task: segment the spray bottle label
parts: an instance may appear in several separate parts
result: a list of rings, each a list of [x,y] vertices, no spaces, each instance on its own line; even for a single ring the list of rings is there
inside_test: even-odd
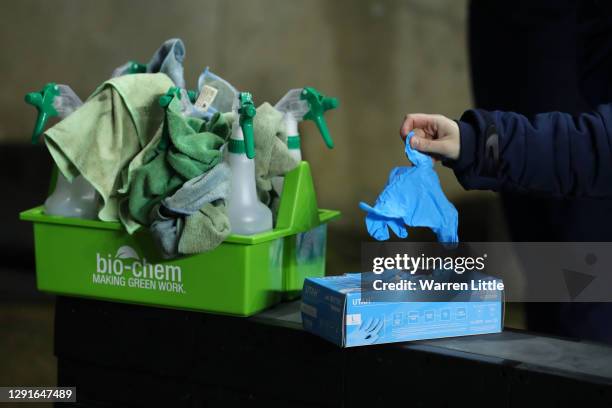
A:
[[[218,92],[216,88],[208,85],[204,85],[194,105],[201,108],[204,110],[208,110],[208,109],[214,100]]]

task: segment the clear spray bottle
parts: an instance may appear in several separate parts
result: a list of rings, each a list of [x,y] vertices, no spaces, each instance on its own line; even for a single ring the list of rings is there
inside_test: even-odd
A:
[[[252,235],[271,230],[273,226],[272,211],[260,201],[257,195],[255,177],[255,150],[253,128],[253,117],[257,113],[250,93],[242,92],[238,97],[233,111],[237,113],[232,129],[232,134],[228,143],[227,161],[231,169],[231,190],[228,202],[228,216],[233,234],[246,235]]]
[[[302,161],[301,145],[301,141],[298,129],[298,123],[304,120],[312,120],[316,125],[327,147],[331,149],[335,146],[328,128],[323,114],[328,110],[338,108],[339,102],[337,98],[327,97],[312,87],[290,89],[276,104],[275,108],[284,114],[283,118],[285,129],[287,136],[287,145],[290,155],[298,162]],[[277,177],[272,180],[273,186],[279,195],[282,193],[283,177]]]
[[[74,178],[71,183],[66,178],[58,171],[54,191],[44,202],[45,214],[88,219],[96,219],[99,207],[99,196],[93,186],[81,175]],[[82,101],[69,86],[52,83],[47,83],[40,92],[32,92],[27,94],[25,98],[26,103],[33,105],[38,111],[38,116],[32,136],[32,144],[37,143],[49,119],[56,116],[62,119],[66,117],[82,105]]]

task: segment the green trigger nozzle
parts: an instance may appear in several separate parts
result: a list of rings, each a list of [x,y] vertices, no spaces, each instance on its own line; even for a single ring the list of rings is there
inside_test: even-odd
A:
[[[334,143],[332,139],[323,114],[328,110],[334,109],[339,106],[339,102],[337,98],[327,97],[319,92],[315,88],[309,87],[304,87],[300,96],[300,99],[308,101],[309,111],[304,115],[303,119],[314,121],[320,132],[328,148],[334,148]]]
[[[253,119],[256,114],[256,109],[254,105],[253,99],[251,94],[247,92],[241,92],[239,95],[239,101],[240,105],[238,110],[239,116],[239,124],[242,129],[245,145],[245,153],[249,159],[253,159],[255,155],[254,135],[253,128]]]
[[[147,65],[146,64],[142,64],[134,61],[129,61],[127,70],[127,74],[131,74],[146,73],[147,69]]]
[[[33,106],[38,110],[38,114],[32,136],[32,143],[36,144],[47,122],[51,117],[58,116],[58,113],[53,104],[55,97],[59,95],[59,87],[54,83],[48,83],[43,87],[41,91],[28,93],[25,97],[25,102]]]

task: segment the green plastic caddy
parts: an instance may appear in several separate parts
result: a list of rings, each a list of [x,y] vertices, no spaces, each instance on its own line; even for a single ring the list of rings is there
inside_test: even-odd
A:
[[[168,260],[161,259],[147,231],[143,229],[130,236],[119,223],[79,219],[45,215],[41,206],[22,212],[19,218],[33,222],[34,228],[37,285],[39,290],[60,294],[243,316],[252,315],[279,302],[284,298],[298,297],[305,277],[325,276],[326,223],[340,215],[338,211],[318,209],[309,164],[302,161],[298,167],[286,175],[276,226],[272,231],[251,236],[230,235],[220,246],[210,252]]]

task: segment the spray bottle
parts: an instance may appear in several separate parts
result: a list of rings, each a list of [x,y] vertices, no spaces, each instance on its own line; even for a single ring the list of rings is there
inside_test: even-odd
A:
[[[311,120],[315,122],[328,148],[333,149],[334,143],[332,139],[323,114],[328,110],[338,107],[339,103],[337,99],[325,96],[312,87],[306,87],[290,90],[275,106],[276,109],[284,113],[284,121],[288,138],[287,143],[290,153],[297,161],[302,161],[300,137],[298,131],[298,122],[305,120]]]
[[[93,186],[81,175],[75,177],[71,183],[60,173],[55,168],[56,178],[55,189],[44,203],[45,213],[60,216],[93,219],[97,218],[99,196]],[[32,92],[27,94],[25,98],[26,103],[33,105],[38,111],[38,115],[32,136],[32,144],[37,143],[49,119],[56,116],[63,119],[83,104],[80,99],[69,86],[52,83],[47,83],[40,92]]]
[[[323,95],[314,88],[310,87],[290,89],[275,106],[276,109],[284,113],[283,119],[287,136],[287,146],[289,150],[289,154],[298,162],[302,160],[300,136],[298,130],[298,123],[304,120],[311,120],[315,122],[328,148],[332,149],[334,144],[328,129],[324,116],[325,111],[338,107],[339,103],[338,98],[327,97]],[[274,177],[272,180],[272,186],[279,196],[282,194],[284,179],[283,177]]]
[[[232,127],[232,134],[229,141],[227,159],[232,172],[231,181],[231,190],[228,202],[228,216],[233,234],[246,235],[252,235],[271,230],[273,226],[272,211],[261,202],[257,196],[255,178],[255,150],[253,128],[253,117],[257,113],[250,93],[240,93],[232,110],[238,114]]]

